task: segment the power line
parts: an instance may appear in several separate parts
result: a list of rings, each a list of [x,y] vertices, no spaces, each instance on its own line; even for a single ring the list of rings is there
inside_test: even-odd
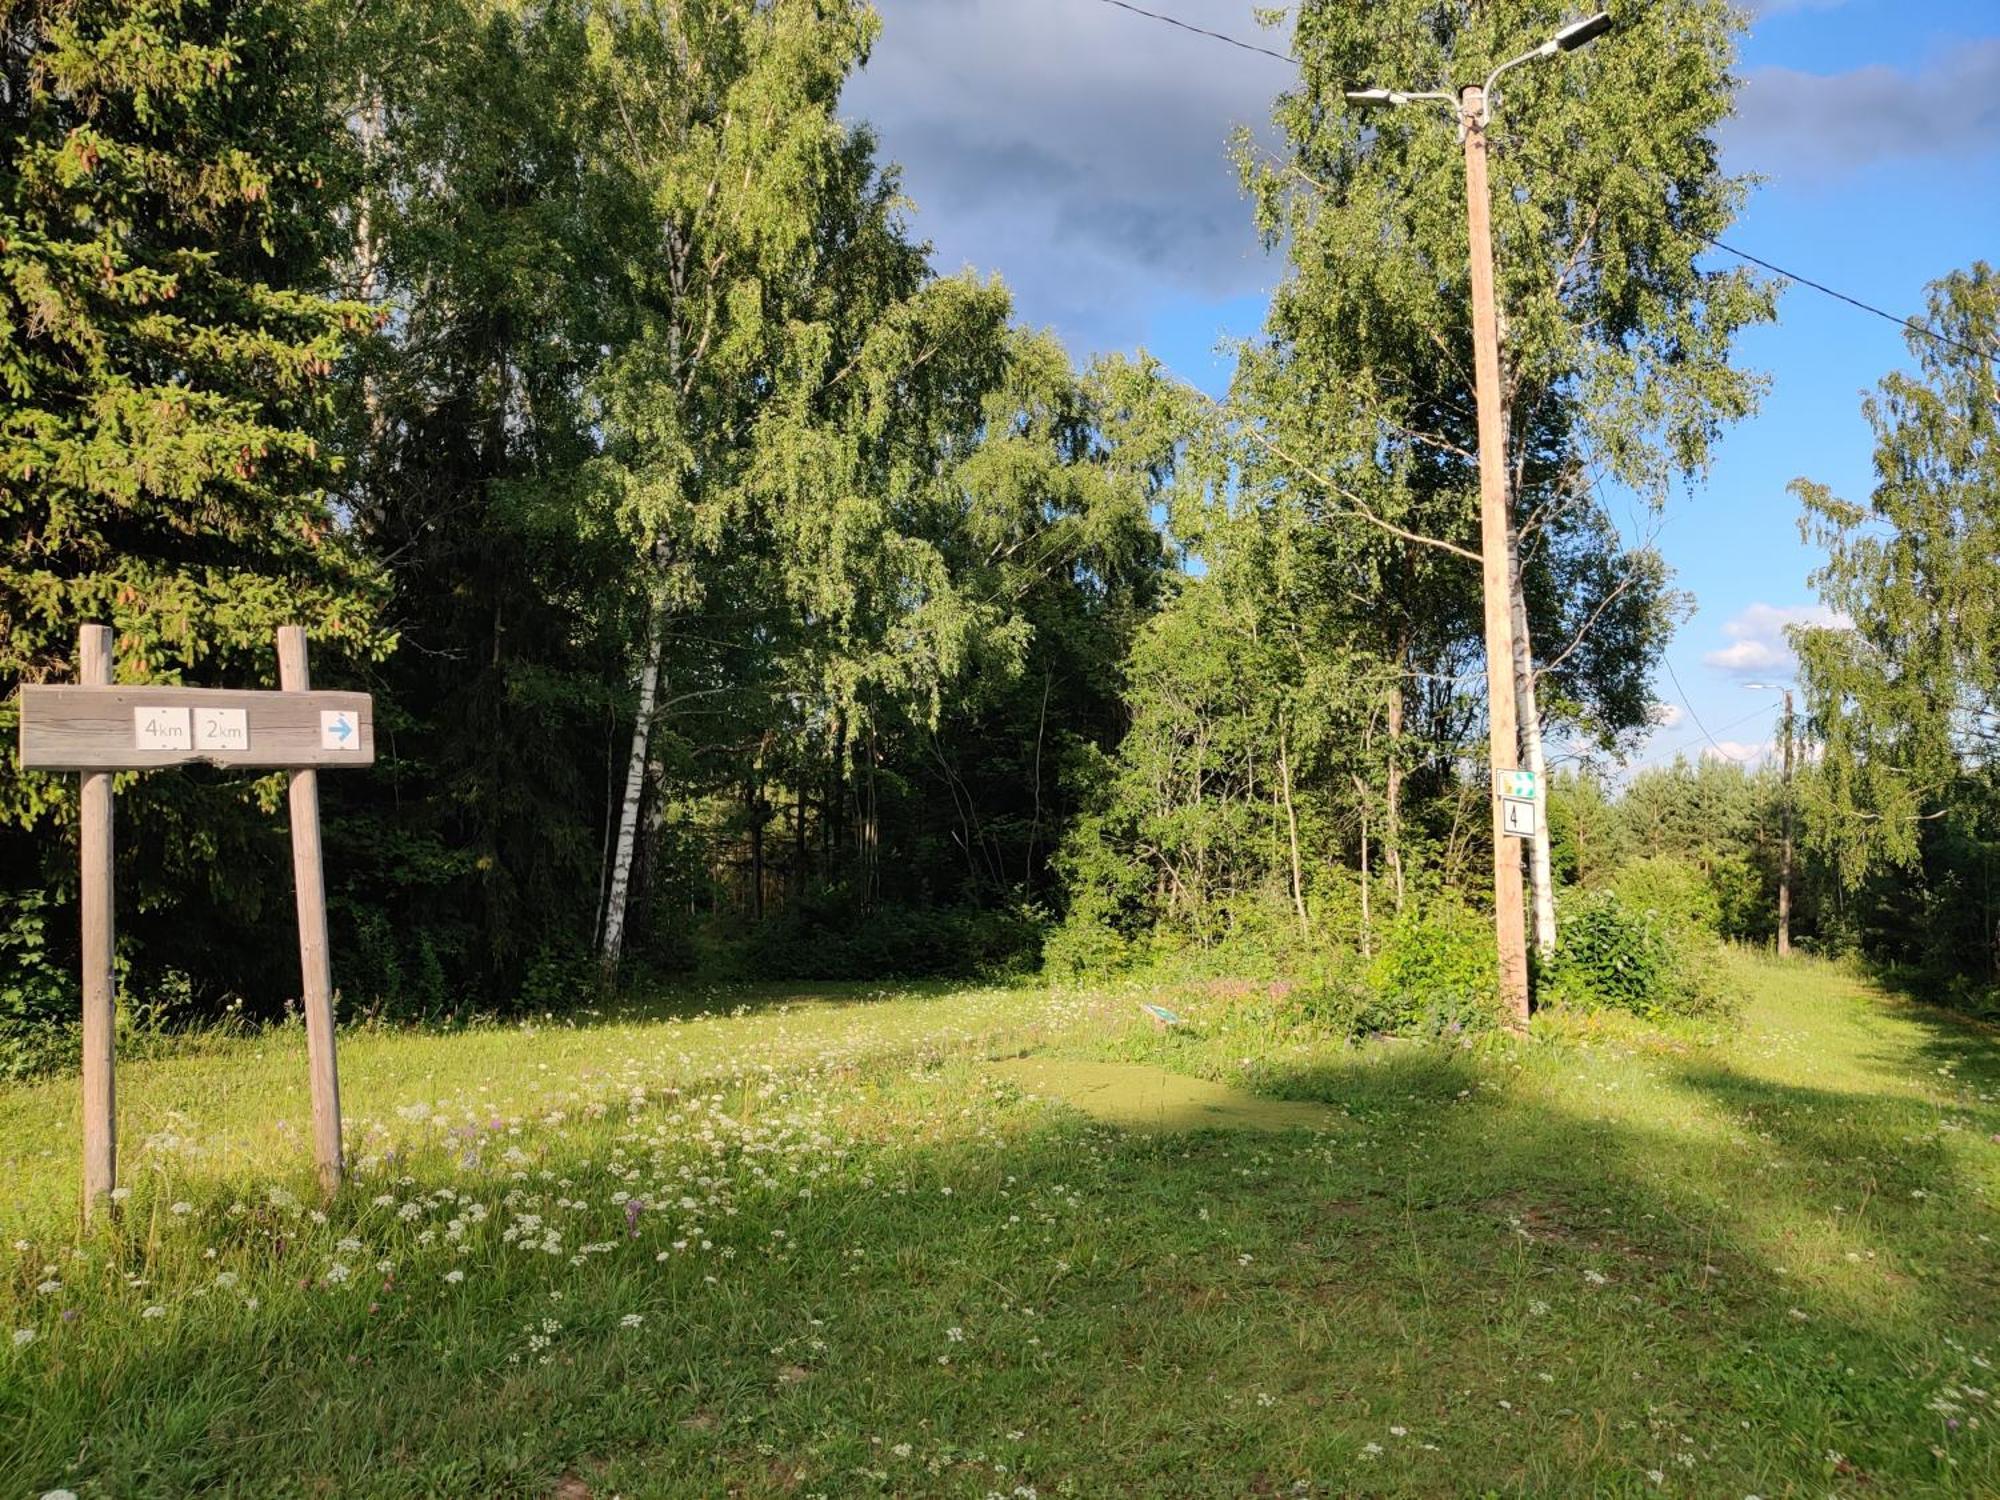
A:
[[[1771,705],[1760,705],[1738,719],[1720,727],[1719,732],[1725,733],[1763,715],[1767,710],[1779,706],[1771,703]],[[1688,739],[1676,744],[1665,751],[1657,752],[1648,747],[1647,754],[1651,756],[1670,754],[1676,757],[1688,748],[1698,743],[1697,739]],[[1702,737],[1707,737],[1707,732],[1704,728]]]
[[[1738,764],[1744,764],[1743,758],[1727,751],[1708,730],[1693,709],[1688,695],[1680,683],[1669,658],[1663,655],[1661,661],[1666,668],[1682,704],[1691,719],[1717,753],[1725,759]]]
[[[1800,275],[1699,231],[1695,231],[1697,236],[1716,248],[1853,307],[1881,318],[1940,343],[1984,359],[2000,358],[2000,349],[1982,349],[1934,329],[1913,319],[1902,317],[1824,284]]]
[[[1125,0],[1100,0],[1100,2],[1195,35],[1221,42],[1244,51],[1258,54],[1295,67],[1295,59],[1271,49],[1219,32],[1200,27],[1171,16],[1144,9]]]
[[[1715,248],[1845,304],[1928,338],[1942,345],[1960,350],[1982,360],[2000,358],[2000,347],[1983,349],[1935,329],[1914,319],[1903,317],[1824,283],[1790,270],[1699,230],[1689,230],[1698,238]],[[1497,140],[1505,151],[1525,159],[1556,177],[1563,176],[1562,170],[1547,158],[1524,148],[1523,139],[1517,134],[1510,134]]]
[[[1783,267],[1698,230],[1693,232],[1706,243],[1731,255],[1864,312],[1980,359],[2000,359],[2000,348],[1983,349],[1911,319],[1900,316],[1857,297]],[[1188,23],[1172,16],[1148,10],[1124,0],[1098,0],[1103,3],[1156,22],[1248,52],[1264,56],[1296,68],[1296,58],[1232,36]],[[1518,136],[1508,143],[1518,145]]]

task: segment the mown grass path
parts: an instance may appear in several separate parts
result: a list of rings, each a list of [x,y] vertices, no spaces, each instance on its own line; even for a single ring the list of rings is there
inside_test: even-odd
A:
[[[1827,967],[1743,963],[1754,993],[1741,1030],[1711,1038],[1545,1023],[1528,1042],[1349,1048],[1283,1025],[1284,1002],[1254,985],[1183,989],[1163,996],[1193,1024],[1162,1035],[1135,1016],[1137,992],[923,991],[723,996],[736,1015],[651,1012],[448,1036],[357,1034],[343,1045],[355,1183],[322,1212],[311,1195],[300,1039],[281,1032],[123,1071],[128,1198],[114,1227],[83,1238],[74,1227],[74,1083],[0,1090],[0,1500],[64,1487],[81,1495],[961,1496],[1520,1495],[2000,1495],[2000,1138],[2000,1055],[1992,1036],[1887,1000]],[[1122,1132],[994,1074],[992,1059],[1136,1061],[1327,1108],[1328,1130]]]

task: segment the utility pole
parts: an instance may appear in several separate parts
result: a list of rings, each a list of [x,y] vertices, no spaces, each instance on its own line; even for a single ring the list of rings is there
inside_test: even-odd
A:
[[[1777,903],[1776,952],[1781,959],[1791,955],[1790,925],[1793,854],[1793,791],[1796,735],[1793,690],[1791,686],[1762,682],[1744,683],[1747,689],[1762,691],[1777,690],[1782,693],[1782,712],[1779,731],[1782,738],[1781,764],[1782,768],[1780,815],[1780,859]]]
[[[1424,101],[1446,104],[1456,116],[1464,149],[1477,412],[1483,610],[1489,713],[1490,808],[1494,849],[1494,909],[1500,997],[1513,1025],[1525,1028],[1529,1014],[1527,952],[1520,849],[1506,829],[1501,777],[1518,769],[1520,753],[1514,678],[1513,584],[1510,565],[1506,430],[1500,371],[1500,340],[1492,245],[1487,133],[1498,80],[1517,66],[1577,50],[1611,29],[1611,15],[1601,12],[1562,28],[1551,39],[1495,68],[1483,84],[1466,85],[1455,94],[1441,90],[1413,92],[1380,88],[1346,91],[1347,102],[1364,107],[1397,107]],[[1546,788],[1538,788],[1537,819],[1546,817]]]
[[[1780,865],[1777,913],[1776,952],[1781,959],[1791,955],[1790,924],[1792,864],[1793,860],[1792,804],[1795,732],[1793,690],[1788,687],[1783,690],[1781,828]]]
[[[1515,695],[1512,579],[1510,566],[1506,443],[1501,386],[1498,318],[1490,224],[1485,88],[1468,84],[1459,95],[1460,124],[1464,147],[1477,411],[1483,606],[1489,712],[1489,760],[1494,781],[1489,797],[1494,853],[1493,891],[1500,996],[1514,1024],[1524,1027],[1530,1013],[1520,848],[1503,826],[1503,804],[1498,794],[1501,776],[1518,768],[1519,742]]]

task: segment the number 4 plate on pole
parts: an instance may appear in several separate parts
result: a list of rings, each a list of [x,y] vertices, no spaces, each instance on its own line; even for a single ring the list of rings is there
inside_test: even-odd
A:
[[[1534,837],[1537,829],[1538,805],[1535,799],[1503,795],[1502,799],[1503,831],[1508,836],[1525,839]]]

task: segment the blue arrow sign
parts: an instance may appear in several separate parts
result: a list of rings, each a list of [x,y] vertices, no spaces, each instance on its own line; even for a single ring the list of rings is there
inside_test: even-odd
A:
[[[358,750],[363,746],[358,723],[352,711],[322,711],[320,718],[320,744],[323,749],[338,750]]]

